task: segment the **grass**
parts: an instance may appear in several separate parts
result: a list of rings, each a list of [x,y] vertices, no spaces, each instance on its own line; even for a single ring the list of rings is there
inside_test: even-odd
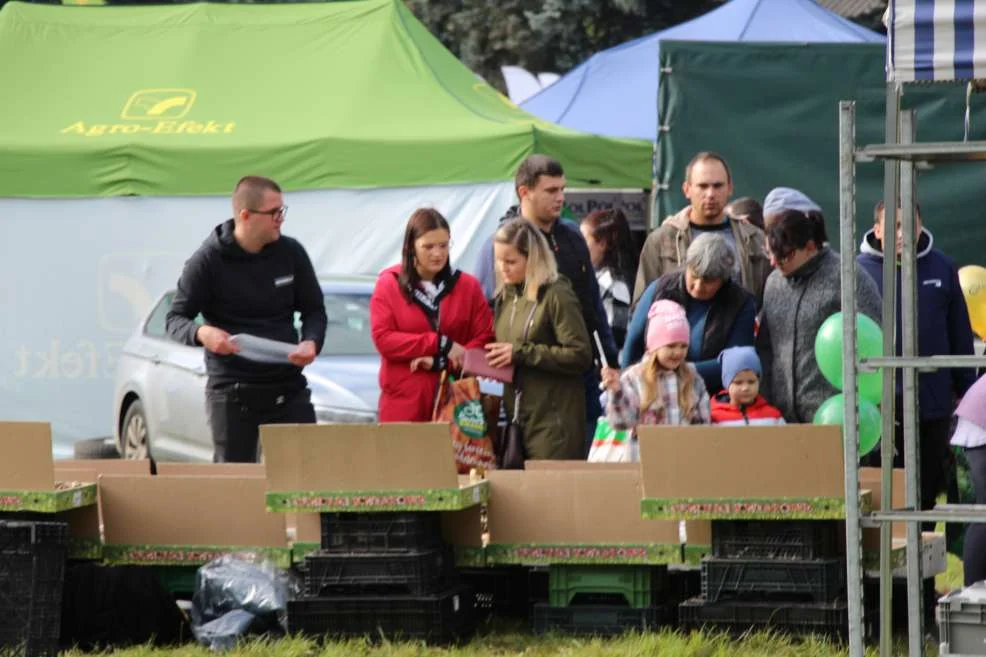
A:
[[[657,633],[629,634],[613,639],[582,639],[558,636],[534,637],[528,634],[515,633],[491,634],[477,638],[470,643],[456,648],[436,648],[417,643],[385,643],[372,645],[364,641],[333,642],[320,645],[310,641],[294,638],[275,641],[260,640],[248,642],[225,654],[237,657],[503,657],[511,656],[528,657],[837,657],[848,655],[847,649],[817,638],[798,640],[768,633],[758,633],[736,640],[720,635],[704,633],[682,634],[670,631]],[[113,652],[113,657],[213,657],[214,653],[203,647],[189,646],[169,650],[139,647]],[[86,653],[74,652],[64,653],[62,657],[83,657]],[[906,655],[906,647],[900,644],[895,651],[895,655]],[[867,657],[877,657],[876,648],[867,648]]]

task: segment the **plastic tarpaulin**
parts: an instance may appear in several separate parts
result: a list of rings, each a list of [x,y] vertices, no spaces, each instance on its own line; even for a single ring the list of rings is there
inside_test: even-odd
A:
[[[898,82],[967,80],[974,79],[986,79],[986,4],[980,0],[891,0],[888,25],[887,66],[887,80]]]
[[[511,180],[520,161],[535,151],[549,154],[564,162],[572,186],[649,188],[653,147],[649,144],[582,134],[552,125],[521,110],[470,71],[437,41],[399,0],[364,0],[355,2],[266,5],[185,4],[164,6],[68,7],[8,2],[0,13],[0,61],[18,63],[0,68],[4,101],[0,107],[0,197],[87,197],[129,195],[162,196],[227,194],[240,176],[252,171],[275,178],[288,190],[424,186]]]
[[[161,294],[175,285],[183,264],[212,228],[231,214],[229,197],[129,197],[105,199],[67,200],[0,199],[5,235],[0,252],[0,371],[0,419],[51,421],[58,456],[70,456],[70,444],[77,439],[112,435],[114,417],[113,392],[117,361],[122,345]],[[453,239],[452,264],[471,272],[480,244],[494,229],[500,216],[515,199],[512,182],[458,186],[286,193],[290,210],[284,232],[299,239],[306,247],[318,273],[372,274],[399,261],[400,244],[407,216],[418,206],[435,206],[450,219]]]
[[[555,83],[521,104],[522,108],[545,119],[573,129],[604,135],[656,140],[659,134],[657,107],[660,43],[664,40],[684,40],[750,42],[850,43],[857,42],[884,42],[883,36],[851,22],[821,7],[813,0],[731,0],[723,6],[685,23],[629,42],[596,54]],[[709,91],[702,95],[708,100]]]
[[[686,163],[700,150],[715,150],[730,163],[735,185],[734,197],[751,196],[761,199],[775,185],[799,188],[819,203],[826,217],[830,240],[838,239],[838,101],[856,100],[858,145],[884,142],[885,87],[883,49],[879,44],[831,45],[765,45],[685,42],[663,42],[661,67],[672,71],[661,78],[661,119],[671,127],[659,142],[659,176],[658,215],[662,218],[687,204],[681,190]],[[924,223],[935,235],[935,246],[962,264],[986,264],[980,245],[986,238],[986,226],[981,217],[984,164],[964,164],[920,172],[919,195]],[[918,141],[962,141],[965,104],[964,84],[911,87],[903,97],[903,107],[917,109]],[[883,166],[876,163],[857,165],[857,212],[859,233],[872,226],[873,206],[882,196]],[[986,108],[980,107],[974,112],[972,138],[985,138]],[[716,102],[709,102],[708,89],[716,89]]]

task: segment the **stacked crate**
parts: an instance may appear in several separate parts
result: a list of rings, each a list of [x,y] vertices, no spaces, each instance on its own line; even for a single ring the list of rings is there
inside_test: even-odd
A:
[[[702,561],[702,595],[686,601],[679,606],[679,621],[683,629],[707,628],[740,634],[750,629],[772,629],[794,634],[819,634],[842,638],[847,631],[847,608],[845,600],[845,551],[840,521],[712,521],[713,554]]]
[[[0,654],[7,656],[40,657],[53,657],[57,656],[61,618],[62,596],[66,558],[68,530],[66,523],[40,521],[0,520]]]
[[[452,643],[469,637],[475,628],[474,595],[470,588],[462,584],[455,569],[453,548],[444,541],[439,512],[381,512],[377,513],[322,513],[321,550],[306,555],[304,567],[305,598],[288,603],[288,623],[291,631],[316,636],[363,636],[426,640],[433,643]]]
[[[551,565],[548,574],[548,601],[534,604],[532,611],[532,620],[535,633],[560,632],[582,635],[612,636],[631,630],[642,631],[654,629],[668,620],[666,606],[661,604],[667,594],[668,566],[628,565]]]

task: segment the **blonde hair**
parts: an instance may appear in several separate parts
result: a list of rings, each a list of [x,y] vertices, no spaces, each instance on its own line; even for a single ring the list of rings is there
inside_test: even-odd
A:
[[[525,274],[524,294],[531,301],[537,301],[539,290],[546,284],[554,282],[558,277],[557,264],[547,240],[538,228],[521,216],[500,227],[495,234],[493,243],[512,246],[527,259]],[[502,292],[504,284],[500,270],[496,267],[497,296]]]
[[[641,362],[641,396],[640,411],[650,408],[651,404],[657,403],[655,410],[659,411],[663,409],[663,398],[658,391],[658,384],[660,379],[666,376],[678,376],[678,403],[682,418],[690,421],[696,414],[699,401],[694,389],[695,373],[686,361],[682,361],[676,370],[667,370],[660,365],[657,358],[657,350],[645,354]]]

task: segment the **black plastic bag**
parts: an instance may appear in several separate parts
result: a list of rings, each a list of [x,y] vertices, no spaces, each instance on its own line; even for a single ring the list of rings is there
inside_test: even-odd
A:
[[[191,613],[193,633],[198,641],[214,650],[225,650],[233,647],[239,638],[250,635],[262,635],[283,636],[287,630],[286,613],[288,600],[297,595],[298,585],[291,575],[266,560],[243,555],[225,555],[201,567],[197,573]]]

